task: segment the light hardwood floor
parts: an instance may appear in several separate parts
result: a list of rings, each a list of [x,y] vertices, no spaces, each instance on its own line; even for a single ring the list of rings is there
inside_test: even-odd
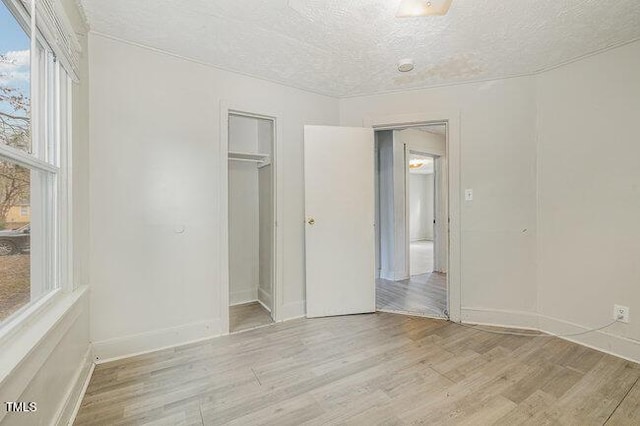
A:
[[[233,424],[239,425],[406,424],[530,425],[553,424],[580,425],[603,425],[640,424],[639,365],[556,338],[497,335],[440,320],[383,313],[366,315],[296,320],[97,366],[76,420],[77,425],[163,424],[202,425]]]
[[[429,273],[413,276],[409,280],[393,281],[381,279],[376,280],[376,309],[383,310],[412,313],[436,317],[445,317],[444,312],[446,308],[446,274],[436,273]]]
[[[273,322],[270,314],[259,302],[252,302],[238,305],[230,306],[229,311],[229,328],[230,332],[236,332],[253,328],[269,324]]]

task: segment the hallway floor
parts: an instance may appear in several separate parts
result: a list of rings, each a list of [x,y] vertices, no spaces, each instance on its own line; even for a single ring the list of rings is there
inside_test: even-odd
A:
[[[250,302],[243,304],[230,306],[229,313],[229,330],[231,333],[254,328],[272,323],[273,321],[268,310],[263,307],[259,302]]]
[[[446,291],[446,274],[432,272],[413,276],[409,280],[394,281],[379,279],[376,282],[376,309],[381,310],[412,313],[435,317],[445,317],[444,312],[446,308],[447,296]]]

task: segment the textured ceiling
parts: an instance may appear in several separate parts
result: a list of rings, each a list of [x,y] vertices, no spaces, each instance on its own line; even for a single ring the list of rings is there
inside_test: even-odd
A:
[[[640,38],[640,0],[454,0],[448,14],[442,17],[395,18],[399,0],[81,0],[92,30],[235,71],[328,95],[343,97],[526,74],[553,66],[598,50]],[[401,58],[414,58],[416,66],[413,72],[399,73],[395,65]]]

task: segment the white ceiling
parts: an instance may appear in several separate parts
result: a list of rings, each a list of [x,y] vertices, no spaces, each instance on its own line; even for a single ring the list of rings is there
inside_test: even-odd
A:
[[[640,38],[640,0],[454,0],[448,14],[442,17],[395,18],[399,0],[81,0],[93,31],[163,50],[230,70],[333,96],[352,96],[532,73],[605,48]],[[401,58],[414,58],[416,67],[411,73],[398,73],[396,63]]]

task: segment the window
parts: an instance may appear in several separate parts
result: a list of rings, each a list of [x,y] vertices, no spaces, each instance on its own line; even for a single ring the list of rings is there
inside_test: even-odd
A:
[[[16,317],[27,307],[59,288],[63,274],[60,256],[65,238],[60,237],[65,225],[61,207],[66,199],[66,173],[60,164],[66,164],[60,153],[66,139],[66,122],[63,118],[68,109],[68,75],[61,67],[49,45],[39,32],[31,32],[29,28],[28,13],[17,0],[0,0],[0,328]],[[34,44],[31,39],[31,33],[36,33]]]

